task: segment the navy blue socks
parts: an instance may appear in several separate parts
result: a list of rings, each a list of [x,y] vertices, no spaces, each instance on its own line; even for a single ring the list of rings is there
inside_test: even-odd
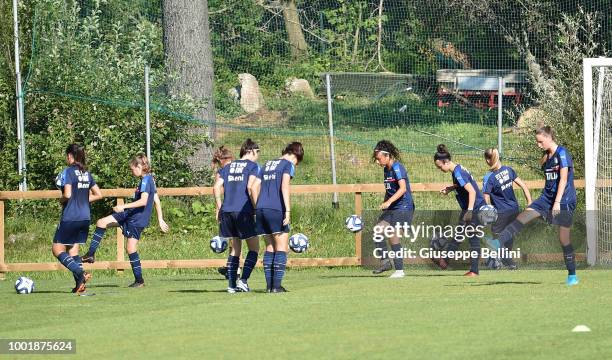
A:
[[[243,267],[241,278],[242,280],[247,281],[249,278],[257,262],[258,254],[258,252],[254,251],[249,251],[246,257]]]
[[[568,275],[576,275],[576,268],[575,255],[574,250],[571,244],[567,244],[569,245],[562,246],[564,259],[566,267],[568,271]]]
[[[265,251],[263,258],[263,264],[265,279],[266,279],[267,289],[272,289],[273,285],[273,268],[274,256],[274,252]]]
[[[237,273],[239,266],[239,257],[230,255],[228,256],[227,265],[228,269],[227,273],[228,275],[229,285],[227,285],[231,288],[236,288],[237,277]]]
[[[98,227],[96,227],[90,243],[90,246],[87,255],[93,256],[98,248],[103,237],[105,233],[106,229]]]
[[[135,281],[139,283],[143,283],[144,281],[142,277],[142,273],[141,264],[139,256],[137,252],[133,252],[135,253],[128,254],[130,261],[130,262],[135,279]]]
[[[286,267],[287,259],[287,252],[277,251],[274,256],[273,269],[273,288],[280,289],[284,275]]]
[[[77,278],[83,275],[83,271],[79,263],[78,263],[74,260],[72,256],[65,252],[61,252],[57,257],[57,258],[60,262],[64,266],[72,272]]]

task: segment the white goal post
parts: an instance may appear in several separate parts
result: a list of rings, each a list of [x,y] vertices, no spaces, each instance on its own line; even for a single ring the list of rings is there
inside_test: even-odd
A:
[[[607,227],[610,225],[612,205],[608,200],[612,199],[612,172],[607,164],[611,154],[607,150],[612,148],[612,121],[611,117],[612,111],[609,107],[612,97],[612,58],[584,58],[583,62],[584,104],[584,135],[585,157],[585,178],[587,249],[587,264],[593,265],[609,261],[612,253],[612,234]],[[607,158],[601,165],[598,160],[600,156]]]

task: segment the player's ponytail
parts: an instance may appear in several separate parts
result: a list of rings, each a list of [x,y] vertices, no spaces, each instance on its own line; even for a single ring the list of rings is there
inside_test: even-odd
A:
[[[130,166],[133,167],[140,165],[142,168],[143,173],[148,174],[152,171],[150,163],[147,157],[144,153],[139,153],[134,156],[130,162]]]
[[[287,154],[295,156],[298,164],[303,160],[304,152],[303,145],[299,142],[293,142],[288,144],[282,152],[282,156]]]
[[[234,157],[232,153],[229,149],[222,145],[217,149],[213,155],[212,162],[212,164],[218,167],[221,167],[222,161],[225,160],[233,160]]]
[[[496,169],[500,161],[500,157],[499,152],[496,148],[487,148],[484,153],[484,157],[490,165],[490,169],[492,170]]]
[[[556,136],[555,132],[553,128],[547,125],[541,127],[536,130],[536,135],[544,135],[549,136],[552,140],[556,142]]]
[[[259,150],[259,148],[258,144],[253,141],[253,140],[249,138],[245,140],[245,141],[242,145],[240,151],[240,156],[241,158],[249,152],[255,152],[255,150]]]
[[[387,140],[380,140],[376,145],[373,151],[372,159],[375,161],[376,159],[376,155],[379,153],[387,154],[389,156],[394,160],[401,161],[401,155],[399,150],[394,144]]]
[[[434,161],[435,161],[439,160],[444,162],[446,161],[450,161],[452,157],[445,144],[439,144],[437,147],[437,151],[434,155]]]
[[[66,155],[71,154],[74,160],[73,165],[77,166],[81,172],[87,169],[86,162],[86,157],[84,147],[80,145],[76,144],[71,144],[67,146],[66,151],[65,150]]]

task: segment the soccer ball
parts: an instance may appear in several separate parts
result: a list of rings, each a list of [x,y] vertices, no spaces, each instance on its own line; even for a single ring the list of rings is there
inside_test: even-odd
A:
[[[64,185],[63,172],[61,172],[56,176],[55,180],[55,184],[57,188],[58,189],[62,189]]]
[[[19,277],[15,283],[15,289],[18,294],[29,294],[33,292],[34,290],[34,281],[31,279],[27,277]]]
[[[351,215],[346,219],[345,224],[347,229],[354,233],[358,232],[362,230],[363,224],[361,217],[357,215]]]
[[[492,257],[490,257],[486,259],[485,264],[489,269],[494,270],[498,270],[502,268],[502,263],[500,259],[498,258]]]
[[[210,243],[210,247],[213,252],[218,253],[223,253],[228,247],[228,243],[227,239],[219,236],[216,236],[211,239]]]
[[[478,217],[479,222],[483,225],[487,225],[493,223],[497,220],[498,216],[497,211],[495,207],[491,205],[484,205],[479,208]]]
[[[306,251],[309,247],[309,241],[307,237],[303,234],[299,233],[291,236],[289,240],[289,246],[291,250],[297,253],[302,253]]]

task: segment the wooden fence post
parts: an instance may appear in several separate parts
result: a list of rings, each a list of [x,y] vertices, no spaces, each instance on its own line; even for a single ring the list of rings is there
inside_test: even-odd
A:
[[[363,264],[362,257],[362,231],[360,231],[355,234],[355,250],[358,264],[361,265]],[[362,213],[362,192],[355,192],[355,214],[361,217]]]
[[[121,262],[125,261],[125,253],[124,238],[121,227],[117,227],[116,230],[116,234],[117,254],[116,261]],[[122,205],[124,205],[124,199],[122,198],[117,198],[117,206]],[[117,269],[117,273],[122,274],[124,270],[124,269]]]
[[[4,265],[5,261],[4,256],[4,244],[5,234],[4,227],[5,229],[4,212],[4,201],[0,201],[0,268]],[[0,280],[4,280],[5,278],[5,274],[1,269],[0,271]]]

